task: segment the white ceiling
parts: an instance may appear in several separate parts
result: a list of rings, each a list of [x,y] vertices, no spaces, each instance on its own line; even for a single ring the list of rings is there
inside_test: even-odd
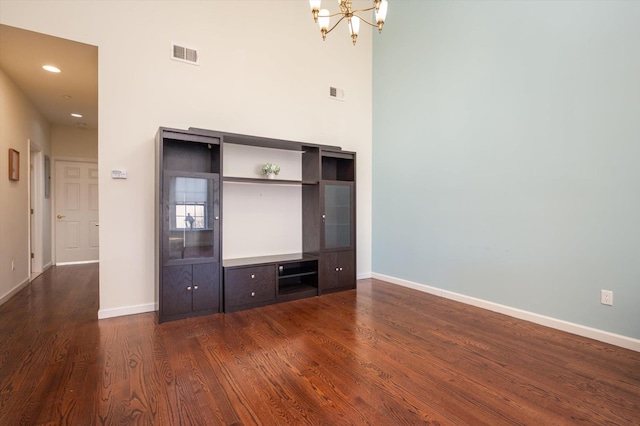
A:
[[[31,101],[50,123],[85,128],[98,128],[98,47],[4,25],[0,25],[0,67]],[[43,70],[42,66],[47,64],[57,66],[62,72],[56,74]],[[72,118],[70,113],[81,113],[83,118]]]

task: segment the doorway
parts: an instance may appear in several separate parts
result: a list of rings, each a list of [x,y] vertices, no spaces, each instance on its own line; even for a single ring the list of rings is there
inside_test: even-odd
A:
[[[0,23],[0,68],[30,102],[39,115],[49,123],[49,127],[35,126],[30,122],[22,123],[22,117],[17,117],[16,123],[2,123],[14,126],[22,132],[23,127],[28,129],[26,136],[32,139],[28,143],[24,174],[29,181],[25,189],[29,208],[19,220],[27,220],[27,232],[24,236],[28,250],[27,270],[23,271],[28,277],[33,278],[49,266],[56,263],[56,236],[55,185],[48,188],[44,168],[48,158],[55,160],[79,159],[96,162],[93,167],[97,170],[98,86],[98,47],[83,43],[6,25]],[[45,197],[45,189],[50,190],[51,196]],[[52,67],[43,67],[52,64],[55,72],[50,72]],[[55,171],[55,164],[51,164],[51,172]],[[16,105],[16,110],[21,110],[20,105]],[[97,256],[90,260],[98,261]]]
[[[58,161],[54,164],[55,174],[55,211],[54,215],[55,231],[56,265],[65,265],[87,263],[94,263],[99,261],[99,235],[98,170],[98,164],[94,162],[78,161]]]
[[[44,168],[43,153],[39,145],[30,140],[28,141],[29,157],[29,211],[30,215],[29,238],[30,255],[29,280],[31,281],[43,272],[44,226],[45,215],[44,188]]]

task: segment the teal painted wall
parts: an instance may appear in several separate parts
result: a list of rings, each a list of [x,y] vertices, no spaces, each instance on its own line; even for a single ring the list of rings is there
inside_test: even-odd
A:
[[[629,337],[640,338],[640,2],[624,1],[391,1],[384,32],[374,37],[373,74],[373,272],[388,275]],[[601,288],[614,291],[614,306],[599,304]]]

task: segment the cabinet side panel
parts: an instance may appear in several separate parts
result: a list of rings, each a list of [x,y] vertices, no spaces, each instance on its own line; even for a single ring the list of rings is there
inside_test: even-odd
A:
[[[318,148],[309,148],[303,153],[302,158],[302,181],[318,181],[320,178],[320,156]]]

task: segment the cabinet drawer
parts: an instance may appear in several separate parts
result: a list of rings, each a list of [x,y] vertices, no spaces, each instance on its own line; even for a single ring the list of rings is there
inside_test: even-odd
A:
[[[229,269],[225,268],[225,281],[224,285],[225,303],[228,306],[236,306],[256,303],[270,301],[275,299],[276,279],[276,274],[275,265],[237,268]]]

